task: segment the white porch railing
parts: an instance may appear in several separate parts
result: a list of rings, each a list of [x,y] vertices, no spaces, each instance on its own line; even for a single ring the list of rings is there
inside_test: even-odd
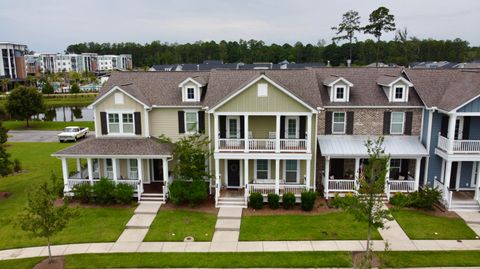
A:
[[[289,184],[281,184],[283,185],[279,185],[279,189],[280,195],[282,195],[289,192],[294,194],[297,195],[301,195],[302,192],[306,190],[306,186],[305,185]]]
[[[85,179],[69,178],[68,181],[68,185],[67,185],[69,190],[73,189],[76,185],[85,184],[90,184],[90,180],[89,179]],[[97,182],[99,180],[93,180],[93,183]]]
[[[249,139],[249,150],[252,151],[275,151],[276,146],[275,139]]]
[[[276,139],[258,139],[252,138],[248,140],[248,151],[257,152],[273,152],[277,150],[276,145]],[[280,139],[280,147],[279,151],[284,152],[307,152],[307,139]],[[224,138],[218,140],[219,145],[218,146],[219,150],[232,151],[245,151],[245,139],[222,139]]]
[[[137,180],[138,180],[138,172],[134,172],[130,171],[129,173],[128,171],[128,179]]]
[[[454,140],[453,142],[452,149],[452,153],[480,153],[480,140]],[[440,134],[439,135],[437,147],[441,149],[448,152],[450,144],[450,141],[445,137]]]
[[[351,192],[356,191],[356,184],[354,179],[329,179],[328,182],[328,191],[335,192]]]
[[[389,180],[389,191],[392,192],[414,192],[415,190],[415,181],[409,180]]]
[[[263,195],[267,195],[270,193],[275,193],[275,184],[258,184],[252,183],[254,184],[248,184],[249,189],[249,193],[257,192],[262,194]]]
[[[236,151],[244,151],[245,149],[245,140],[243,139],[219,139],[219,149],[223,150]]]
[[[448,138],[444,137],[440,134],[439,135],[438,140],[437,147],[445,151],[449,150],[448,149],[449,142]]]
[[[248,190],[248,194],[249,193],[257,192],[262,194],[263,195],[267,195],[270,193],[275,193],[275,184],[268,184],[252,183],[247,185]],[[302,192],[306,190],[306,185],[302,184],[279,184],[279,195],[290,192],[296,195],[300,195]]]
[[[306,151],[307,140],[305,139],[281,139],[280,142],[280,151],[291,151],[295,152],[302,151]]]

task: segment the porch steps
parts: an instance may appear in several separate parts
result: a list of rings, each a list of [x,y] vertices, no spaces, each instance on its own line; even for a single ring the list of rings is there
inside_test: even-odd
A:
[[[142,195],[141,193],[140,201],[145,202],[149,201],[154,202],[160,202],[165,203],[164,198],[162,193],[143,193]]]
[[[480,206],[477,201],[473,200],[468,200],[464,201],[452,201],[449,208],[449,211],[480,211]]]
[[[245,208],[248,206],[245,204],[245,200],[244,197],[219,197],[217,205],[217,207],[236,207]]]

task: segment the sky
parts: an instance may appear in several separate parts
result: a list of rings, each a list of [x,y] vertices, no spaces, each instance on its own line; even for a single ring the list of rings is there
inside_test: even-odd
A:
[[[322,39],[329,44],[335,33],[330,29],[341,21],[342,14],[349,10],[355,10],[360,12],[362,25],[367,23],[369,13],[380,6],[386,6],[395,17],[397,29],[408,28],[408,35],[420,38],[447,39],[461,38],[476,46],[480,46],[480,0],[398,0],[394,1],[354,0],[222,0],[129,0],[83,0],[79,1],[63,0],[0,0],[0,41],[8,41],[25,44],[34,52],[63,52],[69,44],[92,41],[97,42],[129,42],[148,43],[155,40],[172,43],[183,43],[199,41],[222,40],[233,41],[255,39],[277,44],[301,42],[315,44]],[[392,40],[395,33],[387,33],[381,39]],[[370,37],[360,33],[359,41]]]

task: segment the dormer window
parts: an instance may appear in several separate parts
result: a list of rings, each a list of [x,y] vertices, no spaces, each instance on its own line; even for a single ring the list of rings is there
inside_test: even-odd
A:
[[[200,83],[194,79],[192,78],[188,78],[178,85],[181,88],[182,92],[182,101],[185,102],[200,102],[201,90],[205,85]]]
[[[349,102],[350,89],[354,86],[351,82],[342,77],[334,76],[333,75],[328,77],[324,80],[323,84],[328,87],[329,94],[330,98],[330,102]]]
[[[335,94],[334,101],[346,101],[346,97],[345,88],[344,86],[335,86]]]
[[[405,101],[405,87],[403,86],[395,86],[394,89],[394,96],[393,100],[396,101],[401,101],[399,102]]]
[[[192,101],[196,100],[195,99],[195,88],[191,87],[187,88],[187,100]]]
[[[377,84],[381,86],[387,97],[390,102],[408,102],[409,90],[410,87],[413,87],[413,84],[405,78],[401,77],[387,75],[383,75],[377,79]]]

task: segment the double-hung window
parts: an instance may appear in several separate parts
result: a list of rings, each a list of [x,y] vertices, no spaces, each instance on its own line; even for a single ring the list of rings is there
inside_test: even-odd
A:
[[[185,112],[185,125],[187,133],[196,133],[198,130],[198,113],[195,111],[189,111]]]
[[[286,120],[286,138],[289,139],[297,139],[299,135],[299,128],[298,121],[298,117],[287,117]]]
[[[256,160],[256,179],[268,179],[269,173],[268,160],[262,160],[258,159],[260,160]]]
[[[186,92],[187,96],[187,100],[191,101],[195,100],[195,88],[194,88],[191,87],[187,88]]]
[[[393,89],[393,101],[400,102],[406,101],[406,88],[403,86],[395,86]]]
[[[123,129],[123,133],[130,133],[128,134],[134,133],[134,125],[133,114],[131,113],[123,113],[122,116]]]
[[[129,159],[129,173],[128,178],[131,179],[138,179],[138,164],[137,159]]]
[[[345,133],[346,125],[346,117],[345,112],[334,112],[333,114],[332,129],[332,133],[335,134],[343,134]]]
[[[390,133],[393,134],[403,134],[404,130],[404,112],[392,112],[391,115],[391,120]]]
[[[111,159],[105,159],[105,176],[110,179],[113,179],[113,160]]]
[[[298,182],[298,169],[299,169],[297,160],[286,160],[285,163],[285,181],[288,183],[294,183]]]
[[[120,133],[120,127],[119,114],[108,114],[109,133]]]
[[[134,122],[134,114],[132,113],[109,113],[108,116],[108,127],[109,133],[114,134],[133,134],[135,129]]]
[[[227,123],[227,132],[228,138],[232,139],[236,139],[240,137],[239,123],[239,118],[237,117],[229,117]]]

